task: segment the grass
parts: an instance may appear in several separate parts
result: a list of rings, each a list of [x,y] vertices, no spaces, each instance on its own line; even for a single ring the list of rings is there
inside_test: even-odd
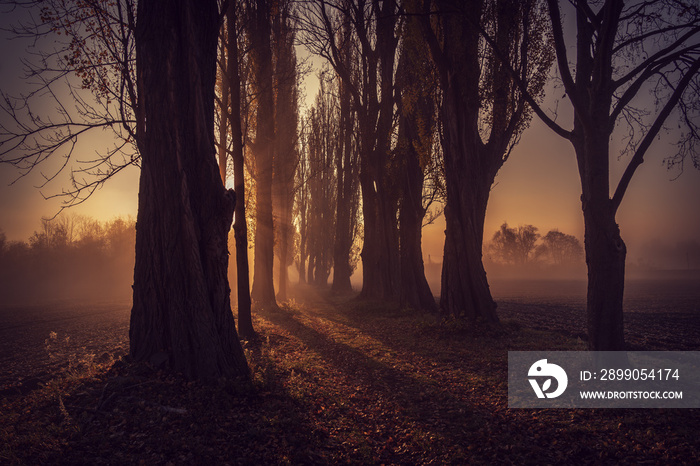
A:
[[[584,350],[583,342],[560,334],[532,330],[507,321],[498,326],[478,325],[390,308],[380,304],[317,296],[301,304],[291,301],[279,310],[257,313],[254,322],[261,339],[245,346],[253,377],[252,384],[204,385],[123,361],[85,364],[80,371],[55,380],[28,394],[2,400],[0,408],[0,464],[122,464],[127,463],[164,464],[201,463],[224,464],[414,464],[515,463],[519,464],[590,463],[698,463],[700,416],[697,410],[511,410],[507,409],[507,350]]]

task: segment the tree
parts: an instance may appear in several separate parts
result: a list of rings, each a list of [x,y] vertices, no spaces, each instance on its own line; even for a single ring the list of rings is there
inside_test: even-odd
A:
[[[311,174],[307,181],[309,198],[307,212],[306,231],[309,262],[307,273],[307,282],[319,286],[326,286],[333,265],[333,261],[336,202],[336,173],[333,168],[337,152],[340,148],[338,142],[338,109],[337,102],[327,90],[323,79],[314,105],[310,111],[307,128],[309,133],[307,140],[307,163]]]
[[[142,160],[136,242],[136,257],[130,330],[130,354],[135,359],[160,363],[189,377],[208,380],[224,377],[247,377],[249,372],[238,338],[230,305],[230,290],[227,277],[227,238],[234,211],[235,195],[223,187],[215,158],[214,127],[214,90],[216,74],[216,48],[220,20],[216,1],[170,0],[144,0],[139,2],[135,38],[140,102],[147,123],[140,138]]]
[[[359,182],[359,157],[356,134],[357,130],[357,113],[353,107],[350,85],[337,75],[334,80],[337,84],[339,113],[337,146],[335,158],[336,186],[336,209],[335,238],[333,260],[334,268],[332,290],[336,293],[346,293],[352,291],[350,279],[354,269],[352,262],[352,249],[357,233],[359,198],[358,186]],[[352,38],[352,27],[346,22],[339,33],[344,37],[340,40],[339,57],[346,69],[353,70],[355,59]]]
[[[271,39],[272,0],[247,1],[249,43],[251,47],[250,54],[254,70],[253,83],[257,97],[256,133],[253,151],[255,158],[256,207],[254,253],[254,272],[251,296],[257,306],[276,306],[276,300],[273,279],[274,245],[272,191],[275,141],[275,121],[273,77],[273,57]]]
[[[532,225],[519,226],[518,228],[509,228],[507,223],[503,223],[500,228],[494,235],[489,249],[500,262],[517,265],[523,265],[529,262],[536,249],[536,243],[540,236],[537,228]]]
[[[395,61],[399,39],[399,12],[397,2],[389,1],[384,2],[361,0],[335,0],[308,3],[303,28],[303,41],[311,51],[327,59],[351,93],[353,108],[357,111],[360,167],[359,179],[362,196],[362,211],[364,238],[361,256],[363,267],[363,286],[360,296],[366,299],[398,300],[400,277],[399,250],[397,216],[399,192],[396,183],[391,149],[395,107]],[[349,40],[358,51],[355,66],[348,68],[342,52],[344,40]],[[336,33],[343,24],[352,25],[352,37]]]
[[[251,339],[256,335],[252,323],[248,252],[248,233],[246,211],[246,189],[244,175],[243,137],[241,113],[241,80],[240,73],[238,21],[241,4],[237,1],[230,1],[227,6],[225,25],[222,29],[220,63],[221,89],[219,129],[219,165],[220,175],[225,185],[227,174],[227,165],[229,152],[233,167],[234,188],[237,199],[235,207],[233,228],[235,241],[236,261],[238,331],[242,338]],[[229,138],[232,142],[229,150]]]
[[[677,111],[679,128],[685,128],[681,133],[677,153],[665,159],[669,166],[682,165],[689,155],[697,168],[700,160],[696,149],[700,130],[697,115],[699,109],[700,31],[700,8],[696,2],[663,0],[630,2],[611,0],[592,3],[580,0],[573,4],[576,30],[574,62],[569,61],[568,37],[564,31],[561,12],[557,0],[547,0],[559,73],[566,97],[573,109],[573,129],[566,129],[529,98],[537,115],[558,135],[570,141],[575,151],[582,188],[582,206],[585,229],[584,242],[588,272],[587,310],[589,346],[592,350],[624,350],[623,305],[626,247],[616,220],[616,215],[632,178],[669,117]],[[630,157],[626,168],[613,192],[610,188],[611,140],[617,125],[627,126],[625,153]],[[637,107],[644,96],[644,91],[649,91],[656,106],[655,112]],[[491,39],[491,46],[498,50],[500,46]]]
[[[583,256],[583,248],[580,242],[575,236],[566,234],[556,230],[550,230],[542,239],[542,244],[537,247],[535,253],[538,258],[543,258],[553,264],[560,265],[576,263],[582,260]]]
[[[397,69],[397,86],[400,90],[397,143],[395,148],[401,189],[399,212],[399,238],[401,273],[400,303],[402,307],[437,311],[437,305],[425,276],[421,242],[423,222],[427,210],[423,203],[425,173],[432,164],[434,143],[436,132],[436,110],[437,78],[430,60],[429,51],[424,47],[418,18],[408,18],[403,24],[401,53]]]
[[[294,44],[296,34],[293,21],[290,1],[281,1],[273,17],[274,60],[275,68],[273,79],[275,94],[275,151],[273,177],[273,194],[274,226],[277,248],[277,255],[280,262],[277,299],[287,300],[288,276],[288,267],[292,262],[293,234],[292,215],[294,196],[293,188],[295,171],[298,164],[298,107],[297,62]]]
[[[482,261],[482,251],[485,215],[491,187],[497,173],[509,156],[520,135],[529,123],[530,113],[524,95],[515,84],[510,71],[517,75],[531,96],[540,96],[552,61],[546,25],[540,1],[492,0],[435,0],[436,14],[433,22],[428,10],[432,2],[424,1],[423,30],[438,72],[442,94],[441,122],[443,130],[443,141],[446,200],[445,215],[446,227],[440,307],[446,313],[494,322],[498,320]],[[481,30],[489,31],[502,52],[499,59],[480,39]]]

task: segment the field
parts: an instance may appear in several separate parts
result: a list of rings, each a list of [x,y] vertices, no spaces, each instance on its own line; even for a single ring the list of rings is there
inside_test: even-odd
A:
[[[349,464],[578,463],[698,463],[700,415],[697,410],[519,410],[507,409],[507,350],[585,349],[585,285],[580,282],[494,282],[492,286],[503,325],[475,327],[462,322],[307,291],[278,310],[256,313],[254,322],[261,338],[245,345],[252,372],[253,384],[224,381],[214,386],[200,385],[127,361],[129,302],[76,305],[68,302],[5,308],[0,315],[0,351],[2,402],[0,464],[66,463],[71,464],[122,464],[142,461],[146,464],[212,463],[217,464]],[[628,282],[627,339],[633,349],[698,349],[700,292],[695,281],[655,280]]]

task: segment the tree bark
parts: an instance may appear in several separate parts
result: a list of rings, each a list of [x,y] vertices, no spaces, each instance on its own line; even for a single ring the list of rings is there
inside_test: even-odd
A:
[[[271,42],[271,6],[268,1],[255,1],[252,8],[251,55],[256,67],[256,78],[258,97],[256,136],[254,147],[256,159],[256,223],[254,253],[254,274],[251,296],[256,305],[277,307],[273,279],[274,245],[272,199],[273,167],[275,129],[274,116],[274,92],[272,78],[273,68]]]
[[[214,95],[218,18],[217,3],[213,0],[195,2],[191,0],[144,0],[139,2],[136,32],[137,65],[140,101],[145,119],[145,131],[139,135],[142,151],[133,294],[130,328],[130,354],[136,361],[150,361],[192,378],[212,380],[222,377],[249,377],[249,371],[238,338],[230,305],[230,291],[227,275],[228,262],[227,237],[234,209],[235,195],[223,187],[215,158],[214,127]]]
[[[404,307],[433,311],[437,310],[435,299],[426,279],[422,254],[422,224],[425,211],[422,204],[423,174],[415,149],[410,144],[406,149],[403,174],[404,182],[399,218],[400,261],[401,265],[401,289],[400,304]]]
[[[342,140],[339,144],[336,154],[335,166],[336,172],[336,223],[333,266],[333,277],[332,292],[337,293],[347,293],[352,291],[351,280],[352,270],[350,264],[350,256],[353,239],[353,232],[354,210],[352,204],[354,200],[354,190],[356,189],[352,138],[354,123],[349,91],[341,81],[340,86],[340,113],[339,130],[342,135]]]
[[[584,208],[586,261],[588,267],[587,318],[590,349],[596,351],[625,351],[623,317],[623,305],[626,247],[620,235],[619,228],[615,221],[615,215],[610,213],[610,202],[604,204],[588,203]]]
[[[440,307],[444,312],[474,320],[480,319],[491,322],[497,322],[496,305],[491,295],[482,259],[483,233],[488,197],[497,170],[492,169],[487,163],[478,133],[473,130],[475,124],[464,126],[469,117],[458,113],[468,107],[453,94],[454,89],[446,88],[443,107],[445,180],[447,193],[447,205],[445,209],[446,230],[441,285]]]
[[[392,2],[386,2],[376,9],[376,49],[370,52],[375,57],[368,70],[367,93],[369,94],[360,123],[361,142],[360,163],[360,185],[363,198],[364,242],[361,255],[363,264],[363,286],[360,299],[377,299],[387,301],[398,301],[400,289],[400,272],[397,216],[398,204],[397,188],[390,172],[392,161],[390,157],[391,136],[394,114],[394,58],[397,45],[395,6]],[[377,69],[380,75],[377,83]]]
[[[625,350],[623,316],[623,306],[626,247],[615,219],[615,208],[609,197],[609,170],[607,162],[609,151],[608,133],[603,127],[587,131],[579,124],[575,126],[574,134],[586,134],[581,138],[571,138],[577,155],[582,185],[582,207],[584,218],[584,243],[588,273],[587,304],[587,316],[589,343],[589,349],[596,351],[621,351]]]

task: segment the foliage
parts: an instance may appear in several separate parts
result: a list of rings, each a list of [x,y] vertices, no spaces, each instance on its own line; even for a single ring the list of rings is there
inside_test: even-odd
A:
[[[562,265],[568,263],[572,263],[581,262],[583,258],[583,248],[579,240],[574,236],[563,233],[555,229],[548,232],[542,239],[542,244],[538,245],[535,252],[535,256],[539,259],[557,265]]]
[[[535,250],[535,245],[540,236],[537,228],[531,225],[520,226],[516,228],[509,228],[507,223],[504,223],[494,235],[489,249],[494,255],[501,262],[521,265],[527,263],[531,258]]]

